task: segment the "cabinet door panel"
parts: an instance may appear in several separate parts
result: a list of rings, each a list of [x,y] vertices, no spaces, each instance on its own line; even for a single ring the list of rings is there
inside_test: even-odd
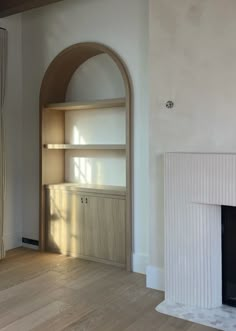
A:
[[[47,246],[48,250],[59,252],[63,254],[67,254],[73,256],[77,256],[82,253],[83,249],[83,222],[84,224],[83,206],[81,203],[81,196],[77,194],[70,193],[65,191],[57,190],[47,191],[46,198],[46,209],[47,231]]]
[[[123,264],[125,264],[125,200],[117,199],[93,197],[88,197],[85,206],[84,242],[84,255],[112,261]]]

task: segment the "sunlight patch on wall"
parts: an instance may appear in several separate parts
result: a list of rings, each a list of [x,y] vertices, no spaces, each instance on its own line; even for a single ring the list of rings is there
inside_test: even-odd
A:
[[[78,182],[82,184],[91,184],[92,182],[92,174],[91,163],[85,158],[74,157],[72,162],[73,162],[74,173],[74,177],[76,180],[76,182]]]
[[[73,126],[72,141],[69,143],[74,144],[80,144],[84,145],[86,144],[86,140],[85,139],[80,133],[79,128],[75,125]]]
[[[82,184],[110,185],[119,186],[126,186],[126,166],[125,153],[121,151],[110,152],[106,151],[105,152],[95,151],[66,151],[65,165],[66,171],[65,178],[66,182],[74,182]]]

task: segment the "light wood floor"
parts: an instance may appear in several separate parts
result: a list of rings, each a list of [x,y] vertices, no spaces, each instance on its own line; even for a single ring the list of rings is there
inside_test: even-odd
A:
[[[6,259],[0,262],[0,330],[11,331],[58,331],[62,330],[73,331],[106,331],[110,330],[115,331],[175,331],[179,330],[196,331],[211,331],[212,329],[181,320],[173,318],[157,313],[154,309],[157,304],[163,300],[163,293],[145,288],[145,276],[133,273],[129,273],[114,267],[52,254],[45,254],[21,248],[8,252]]]

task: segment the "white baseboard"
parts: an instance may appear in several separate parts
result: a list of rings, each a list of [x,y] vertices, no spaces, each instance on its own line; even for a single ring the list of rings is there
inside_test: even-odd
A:
[[[133,254],[133,272],[144,274],[146,274],[146,269],[148,261],[148,256],[143,254]]]
[[[22,246],[22,234],[20,233],[11,233],[9,234],[4,234],[3,238],[4,242],[4,247],[6,251]]]
[[[164,283],[164,269],[149,265],[146,269],[146,286],[149,288],[155,289],[157,290],[164,291],[165,287]]]
[[[23,235],[22,236],[23,238],[27,238],[35,240],[40,240],[38,239],[38,235],[37,233],[27,232],[24,231]],[[24,243],[22,242],[21,246],[27,248],[35,250],[39,250],[39,245],[33,245],[26,243]]]
[[[25,243],[22,243],[22,247],[23,247],[35,250],[39,250],[39,246],[29,244]]]

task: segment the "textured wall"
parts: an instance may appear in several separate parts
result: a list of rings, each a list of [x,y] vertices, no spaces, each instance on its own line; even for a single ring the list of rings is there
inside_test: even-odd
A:
[[[8,31],[8,59],[7,80],[7,84],[5,104],[5,112],[6,154],[6,206],[5,213],[4,236],[4,242],[6,250],[21,246],[22,228],[22,197],[23,193],[22,188],[22,114],[22,55],[21,32],[21,15],[16,15],[11,17],[0,20],[0,26],[6,28]]]
[[[236,96],[235,90],[236,82],[236,63],[235,59],[236,51],[236,44],[234,43],[236,27],[235,13],[236,9],[236,2],[232,0],[150,0],[149,34],[150,89],[149,133],[150,141],[149,147],[150,155],[150,238],[149,243],[150,266],[156,270],[157,274],[162,278],[164,265],[164,218],[163,153],[181,151],[188,152],[236,152],[235,114]],[[174,100],[175,106],[173,110],[167,110],[164,103],[168,100]]]

